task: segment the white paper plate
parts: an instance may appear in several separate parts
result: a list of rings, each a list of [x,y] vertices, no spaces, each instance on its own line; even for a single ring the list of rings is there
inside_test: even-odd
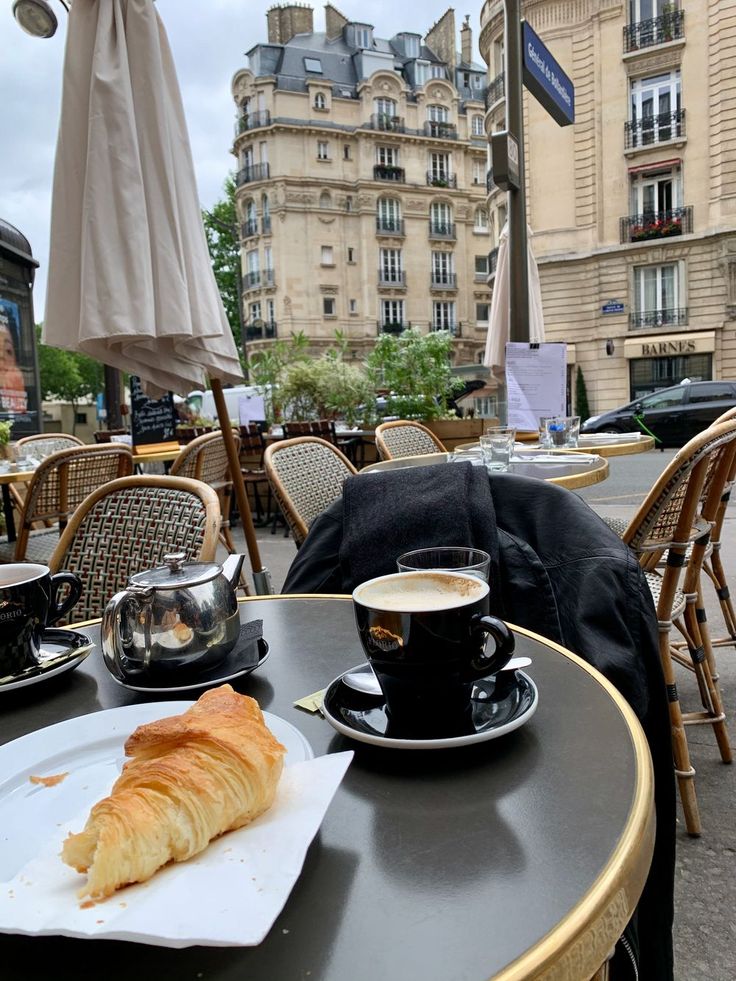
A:
[[[287,747],[286,765],[273,807],[254,822],[215,841],[200,855],[160,870],[150,881],[121,889],[107,901],[82,910],[76,894],[84,879],[60,861],[61,844],[68,832],[82,829],[91,806],[109,791],[122,766],[124,741],[138,725],[181,712],[193,703],[176,701],[126,706],[76,718],[30,734],[0,748],[0,932],[130,940],[171,947],[184,947],[196,944],[223,946],[258,944],[265,937],[298,878],[308,848],[352,756],[341,754],[315,759],[306,738],[286,720],[264,712],[265,721],[277,739]],[[68,774],[55,786],[31,784],[29,777]]]

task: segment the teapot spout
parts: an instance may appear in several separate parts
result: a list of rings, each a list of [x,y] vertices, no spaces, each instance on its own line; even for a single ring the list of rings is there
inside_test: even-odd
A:
[[[237,589],[245,556],[242,554],[232,554],[224,561],[222,568],[223,575],[228,579],[234,589]]]

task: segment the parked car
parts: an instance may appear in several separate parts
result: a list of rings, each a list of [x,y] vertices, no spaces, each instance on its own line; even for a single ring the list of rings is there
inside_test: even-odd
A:
[[[640,430],[634,415],[640,416],[644,426],[662,441],[658,446],[680,447],[713,422],[724,412],[736,404],[736,381],[703,381],[678,384],[635,400],[623,406],[589,418],[580,428],[583,433],[627,432]]]

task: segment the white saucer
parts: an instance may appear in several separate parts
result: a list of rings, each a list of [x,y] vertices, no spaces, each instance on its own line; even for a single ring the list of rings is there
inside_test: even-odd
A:
[[[532,679],[524,671],[516,671],[517,684],[510,687],[505,697],[500,700],[494,698],[495,677],[476,682],[473,694],[475,732],[465,735],[427,739],[413,739],[384,736],[387,720],[383,697],[361,694],[343,682],[341,673],[325,690],[321,711],[325,719],[340,733],[352,739],[373,745],[392,749],[427,750],[459,748],[498,738],[524,725],[535,713],[538,702],[538,691]],[[501,721],[493,719],[497,714]]]
[[[86,634],[64,628],[49,627],[43,633],[41,644],[41,662],[39,667],[26,674],[11,676],[7,679],[0,680],[0,693],[13,690],[43,682],[77,667],[89,654],[95,645]]]

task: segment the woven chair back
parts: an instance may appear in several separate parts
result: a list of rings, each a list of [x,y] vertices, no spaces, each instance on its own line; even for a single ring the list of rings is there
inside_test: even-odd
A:
[[[664,550],[676,543],[682,545],[693,537],[693,532],[708,530],[704,526],[698,530],[696,520],[698,505],[709,497],[717,474],[721,478],[726,470],[730,468],[736,435],[736,421],[729,421],[711,427],[689,441],[676,455],[657,480],[623,535],[624,540],[640,555],[647,553],[652,557],[645,564],[651,568]]]
[[[291,421],[283,423],[283,433],[285,439],[290,439],[310,436],[314,435],[312,428],[312,423],[309,421]]]
[[[56,452],[84,445],[82,440],[72,434],[55,433],[53,434],[41,434],[24,437],[18,440],[17,446],[22,449],[22,454],[28,454],[40,460]]]
[[[171,476],[181,476],[203,481],[211,486],[216,487],[231,482],[228,457],[222,433],[218,430],[198,437],[182,449],[170,468]],[[240,436],[234,434],[236,450],[240,452]]]
[[[335,422],[329,419],[320,419],[311,422],[311,435],[322,439],[335,445],[337,445]]]
[[[398,420],[384,423],[376,427],[375,436],[376,447],[381,460],[387,460],[412,456],[446,452],[446,448],[438,438],[428,429],[420,423],[404,420]]]
[[[131,575],[163,564],[165,554],[184,552],[188,558],[211,562],[215,559],[220,523],[220,509],[216,492],[199,481],[167,476],[135,475],[112,481],[89,496],[83,501],[62,535],[49,563],[53,572],[66,568],[81,577],[84,586],[81,599],[72,612],[74,621],[99,617],[112,596],[126,586]]]
[[[341,495],[344,481],[357,471],[341,451],[328,442],[315,437],[304,437],[276,442],[267,448],[264,457],[264,464],[272,490],[292,531],[297,548],[306,537],[310,523]]]
[[[24,501],[16,550],[16,557],[23,557],[32,525],[37,522],[59,522],[60,527],[64,527],[68,518],[91,492],[107,482],[132,473],[133,462],[130,450],[120,445],[109,444],[96,446],[85,445],[63,450],[52,454],[41,462],[34,472]]]
[[[239,429],[241,463],[244,458],[256,456],[262,457],[264,450],[264,442],[262,434],[257,423],[250,423],[247,425],[241,425]]]

